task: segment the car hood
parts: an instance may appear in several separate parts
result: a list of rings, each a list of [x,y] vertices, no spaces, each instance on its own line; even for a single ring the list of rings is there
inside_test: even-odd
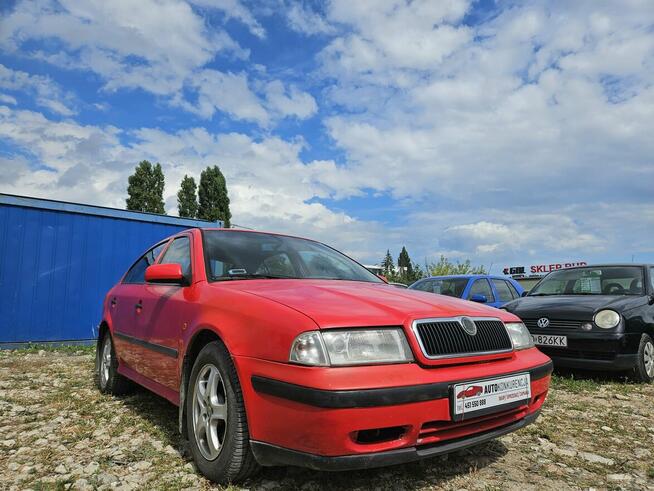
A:
[[[498,309],[455,298],[412,290],[403,290],[388,284],[333,280],[250,280],[227,282],[219,284],[277,302],[305,314],[311,318],[321,327],[343,327],[400,325],[415,318],[446,317],[463,315],[472,316],[495,317],[507,321],[515,320],[514,316]]]
[[[545,316],[551,319],[572,320],[591,320],[595,312],[604,308],[610,308],[621,313],[638,306],[642,305],[645,301],[643,296],[619,296],[597,295],[555,295],[551,296],[527,296],[506,304],[504,308],[522,318],[534,318]]]

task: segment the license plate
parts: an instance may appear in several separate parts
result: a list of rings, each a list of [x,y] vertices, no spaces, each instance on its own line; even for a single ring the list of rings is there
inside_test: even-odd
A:
[[[567,347],[567,336],[546,335],[532,334],[532,338],[535,344],[540,346],[563,347]]]
[[[477,416],[502,410],[504,406],[517,405],[531,398],[530,373],[525,373],[505,377],[476,381],[467,382],[455,385],[452,393],[454,420]]]

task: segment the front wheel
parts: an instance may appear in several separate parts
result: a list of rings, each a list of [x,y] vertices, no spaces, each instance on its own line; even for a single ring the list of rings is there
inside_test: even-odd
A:
[[[236,371],[228,351],[221,342],[213,342],[206,345],[200,352],[194,364],[191,372],[186,400],[186,421],[192,455],[199,470],[208,478],[218,483],[227,483],[245,480],[259,468],[250,449],[247,420],[241,390]]]
[[[634,377],[638,382],[651,383],[654,381],[654,342],[650,336],[646,334],[643,334],[639,347],[636,365],[634,369]]]

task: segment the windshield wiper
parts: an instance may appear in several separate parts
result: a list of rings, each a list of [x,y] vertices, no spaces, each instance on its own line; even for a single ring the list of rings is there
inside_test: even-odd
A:
[[[242,274],[232,274],[228,276],[211,277],[215,281],[223,281],[245,279],[302,279],[299,277],[291,276],[275,275],[265,274],[247,273]]]

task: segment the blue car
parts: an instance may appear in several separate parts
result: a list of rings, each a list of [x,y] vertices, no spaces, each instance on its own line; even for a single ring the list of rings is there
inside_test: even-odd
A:
[[[421,279],[410,285],[409,289],[418,290],[465,299],[499,308],[506,303],[522,296],[524,290],[519,283],[512,279],[503,276],[481,275],[453,275],[451,276],[435,276]]]

